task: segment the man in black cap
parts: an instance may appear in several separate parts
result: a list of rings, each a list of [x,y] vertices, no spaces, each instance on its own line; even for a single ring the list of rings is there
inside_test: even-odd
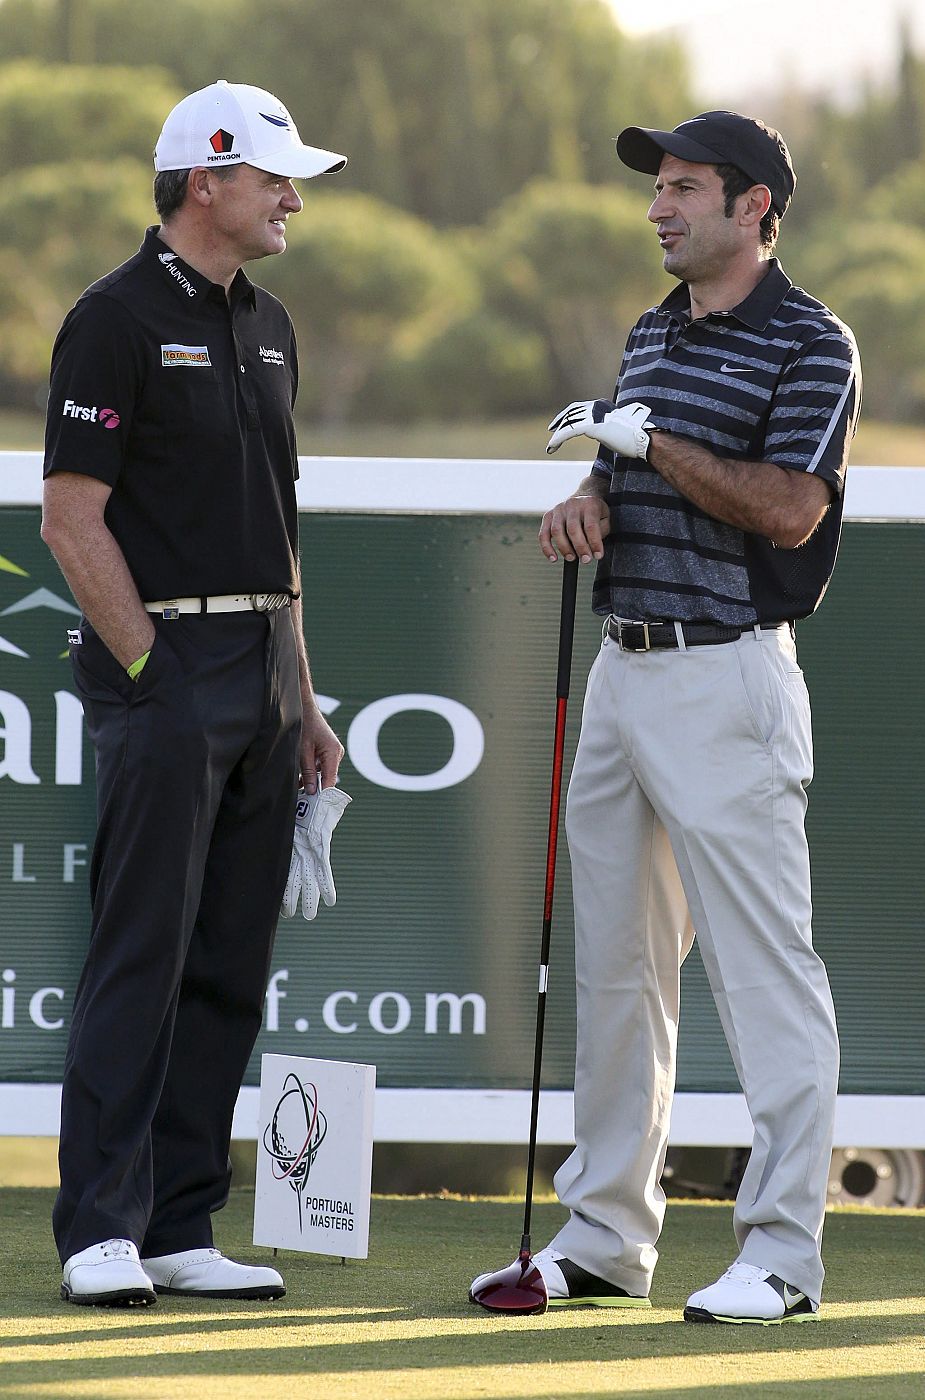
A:
[[[578,1035],[575,1089],[576,1147],[554,1181],[570,1219],[535,1260],[553,1305],[646,1306],[666,1200],[660,1186],[674,1086],[680,967],[695,934],[756,1133],[733,1218],[739,1254],[722,1278],[690,1296],[687,1321],[774,1323],[816,1316],[824,1278],[820,1251],[838,1072],[838,1036],[825,968],[812,946],[809,861],[803,823],[812,762],[809,704],[794,645],[794,621],[815,611],[832,572],[839,534],[844,473],[860,404],[859,364],[853,334],[824,306],[791,283],[772,254],[779,224],[794,191],[795,177],[784,140],[761,122],[726,111],[703,113],[669,132],[629,127],[616,141],[624,163],[657,177],[649,215],[664,251],[664,266],[681,284],[640,318],[629,338],[613,399],[573,403],[553,420],[548,452],[579,433],[600,443],[597,461],[574,495],[544,516],[539,541],[547,557],[598,561],[592,606],[604,619],[602,649],[592,668],[568,799],[567,823],[575,901]]]

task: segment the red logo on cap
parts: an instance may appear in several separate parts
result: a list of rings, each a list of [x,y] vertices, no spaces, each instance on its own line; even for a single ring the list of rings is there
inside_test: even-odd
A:
[[[228,153],[232,151],[234,140],[234,136],[223,129],[218,129],[210,138],[210,144],[216,153]]]

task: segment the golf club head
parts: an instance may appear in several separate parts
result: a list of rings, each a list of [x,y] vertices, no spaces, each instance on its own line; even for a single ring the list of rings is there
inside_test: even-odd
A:
[[[523,1249],[516,1260],[504,1269],[481,1275],[475,1279],[469,1293],[469,1300],[490,1311],[511,1314],[543,1314],[548,1308],[548,1292],[540,1271],[533,1262],[529,1252]]]

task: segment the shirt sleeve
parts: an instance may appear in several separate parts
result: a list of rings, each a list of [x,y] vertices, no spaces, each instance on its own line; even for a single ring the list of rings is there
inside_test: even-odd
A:
[[[141,349],[130,313],[118,302],[100,293],[82,298],[66,317],[53,348],[46,424],[44,477],[63,470],[93,477],[113,486],[120,476],[131,431],[133,416],[143,380]]]
[[[782,376],[773,400],[765,441],[765,459],[777,465],[818,475],[831,484],[839,496],[843,489],[850,445],[856,431],[861,403],[861,373],[857,345],[846,327],[843,332],[827,333],[810,341],[787,368]]]

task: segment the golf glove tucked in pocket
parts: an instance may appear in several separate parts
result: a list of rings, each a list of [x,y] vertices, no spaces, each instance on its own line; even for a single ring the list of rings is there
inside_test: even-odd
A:
[[[281,910],[283,916],[289,918],[295,914],[301,894],[303,918],[313,920],[319,908],[319,896],[329,908],[337,901],[331,864],[330,849],[332,834],[343,812],[352,799],[337,787],[329,787],[310,794],[300,790],[298,794],[292,857]]]

